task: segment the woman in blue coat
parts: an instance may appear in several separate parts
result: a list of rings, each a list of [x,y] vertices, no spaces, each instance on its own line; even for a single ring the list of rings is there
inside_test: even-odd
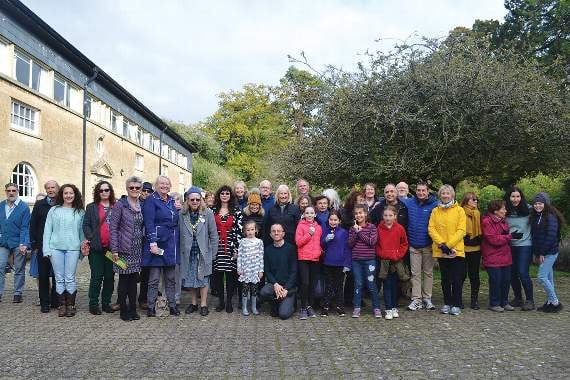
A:
[[[175,294],[175,266],[180,263],[178,221],[179,223],[179,211],[172,197],[168,196],[171,186],[171,180],[165,176],[159,176],[155,183],[155,191],[145,201],[143,205],[143,214],[146,237],[146,242],[143,249],[142,266],[149,267],[148,299],[148,306],[147,317],[156,316],[155,303],[158,293],[158,286],[161,273],[164,273],[165,283],[165,291],[168,301],[171,315],[181,314],[176,305]]]

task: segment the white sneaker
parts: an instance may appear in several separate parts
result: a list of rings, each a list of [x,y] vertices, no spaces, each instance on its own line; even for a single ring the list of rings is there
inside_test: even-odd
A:
[[[426,299],[423,301],[424,307],[427,310],[435,310],[435,307],[432,302],[431,299]]]
[[[441,309],[441,313],[444,314],[449,314],[451,309],[451,306],[447,305],[444,305]]]
[[[392,310],[392,314],[393,318],[399,318],[399,314],[397,308],[393,308]]]
[[[457,316],[461,314],[461,309],[458,307],[452,307],[450,313],[452,315]]]
[[[422,301],[418,299],[414,299],[407,308],[412,311],[414,311],[422,309],[423,307]]]
[[[388,320],[392,320],[393,318],[393,312],[390,308],[389,310],[386,310],[385,315],[385,319]]]

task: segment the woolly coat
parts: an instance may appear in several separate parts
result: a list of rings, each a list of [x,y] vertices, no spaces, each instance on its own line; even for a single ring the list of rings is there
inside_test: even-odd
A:
[[[382,220],[378,226],[378,241],[376,247],[376,254],[380,259],[395,262],[401,260],[405,255],[408,249],[408,242],[405,230],[402,225],[401,225],[395,221],[391,228],[388,228]]]
[[[432,211],[428,226],[428,232],[433,242],[432,247],[433,257],[438,258],[447,258],[448,256],[442,253],[439,247],[440,244],[445,243],[448,248],[456,250],[456,257],[465,257],[464,244],[464,237],[466,233],[466,216],[463,208],[456,203],[447,208],[439,206]]]
[[[138,252],[134,252],[133,241],[135,234],[135,218],[136,212],[130,206],[126,196],[115,203],[111,212],[110,217],[109,233],[110,247],[111,252],[120,254],[127,261],[129,274],[140,271],[140,262],[142,251]],[[145,236],[142,230],[140,235]],[[142,245],[145,243],[143,238]],[[140,229],[144,230],[144,226]]]
[[[491,214],[487,214],[482,217],[482,225],[483,239],[481,243],[481,249],[483,264],[485,267],[492,268],[505,267],[512,264],[512,257],[510,244],[511,238],[509,231],[509,227],[505,219]]]
[[[201,279],[212,274],[212,262],[218,249],[219,237],[212,210],[207,208],[200,212],[198,219],[196,230],[196,238],[200,252],[200,256],[198,260],[198,269],[197,278]],[[189,213],[182,212],[179,218],[180,250],[181,257],[180,268],[181,279],[182,283],[191,281],[188,277],[190,258],[194,234],[191,224]]]
[[[310,222],[304,219],[299,222],[296,230],[295,239],[297,247],[298,260],[318,262],[320,259],[322,252],[321,245],[320,245],[322,233],[322,229],[317,220]],[[309,233],[309,229],[312,227],[316,230],[312,236]]]

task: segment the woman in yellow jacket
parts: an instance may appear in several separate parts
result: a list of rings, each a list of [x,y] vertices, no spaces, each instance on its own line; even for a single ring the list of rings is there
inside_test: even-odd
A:
[[[444,314],[460,315],[461,311],[462,285],[466,270],[465,265],[464,237],[466,232],[466,213],[455,201],[455,191],[451,185],[443,185],[438,192],[440,202],[431,214],[428,227],[429,234],[433,242],[432,247],[433,257],[438,259],[441,275],[441,282],[444,299],[444,305],[440,311]]]

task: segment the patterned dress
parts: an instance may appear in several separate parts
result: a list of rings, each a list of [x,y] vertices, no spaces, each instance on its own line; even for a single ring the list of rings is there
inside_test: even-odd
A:
[[[240,241],[237,265],[238,273],[242,273],[238,280],[241,282],[257,284],[260,280],[258,274],[259,272],[263,272],[264,264],[263,260],[264,250],[264,246],[262,240],[255,238],[251,239],[249,238],[245,238]]]
[[[219,243],[217,253],[213,263],[213,270],[219,272],[228,272],[237,271],[237,260],[232,257],[237,254],[242,228],[242,216],[241,211],[237,210],[222,216],[218,210],[214,210],[214,214],[219,236]]]
[[[115,273],[122,274],[138,273],[140,270],[142,253],[143,237],[143,216],[140,210],[138,212],[134,212],[134,228],[133,233],[132,248],[131,252],[123,253],[124,252],[119,253],[119,257],[127,263],[127,269],[123,270],[113,263],[113,269]],[[135,211],[132,208],[131,211]]]
[[[201,288],[207,286],[209,283],[209,276],[204,276],[204,278],[200,280],[198,277],[198,266],[200,253],[200,249],[196,237],[196,233],[194,230],[192,246],[190,253],[188,271],[187,276],[188,280],[184,280],[182,286],[190,288]],[[197,226],[200,214],[198,212],[194,212],[189,214],[191,223],[193,226]]]

